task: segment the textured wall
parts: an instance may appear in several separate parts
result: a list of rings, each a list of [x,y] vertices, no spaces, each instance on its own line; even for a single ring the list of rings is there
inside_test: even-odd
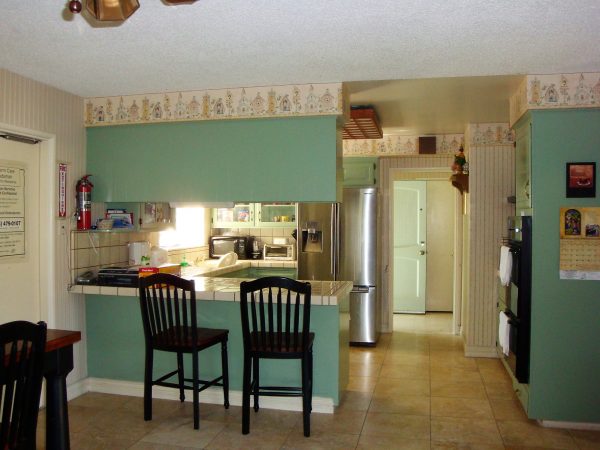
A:
[[[469,209],[468,234],[469,238],[468,265],[468,298],[463,319],[463,333],[465,341],[465,353],[469,356],[495,356],[495,346],[497,331],[496,301],[497,285],[497,273],[499,261],[499,249],[503,238],[507,233],[507,217],[514,214],[514,204],[508,203],[507,197],[514,195],[514,148],[512,144],[485,144],[475,145],[467,139],[467,151],[469,163]]]
[[[56,160],[69,164],[67,193],[68,215],[73,211],[75,181],[83,174],[85,164],[85,137],[82,114],[83,108],[83,99],[4,70],[0,69],[0,123],[31,130],[56,135]],[[50,325],[59,328],[81,330],[84,335],[83,342],[75,346],[75,367],[69,378],[70,383],[84,378],[87,373],[85,342],[85,308],[83,297],[69,294],[67,288],[69,281],[69,250],[68,233],[56,237],[54,263],[56,272],[55,286],[56,312],[56,323]],[[68,232],[71,226],[71,220],[57,220],[57,226],[65,224]]]

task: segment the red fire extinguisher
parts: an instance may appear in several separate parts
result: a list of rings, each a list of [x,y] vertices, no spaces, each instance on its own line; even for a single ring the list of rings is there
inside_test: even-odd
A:
[[[76,188],[77,230],[86,230],[91,228],[91,193],[93,185],[88,179],[91,175],[88,174],[82,177],[76,184]]]

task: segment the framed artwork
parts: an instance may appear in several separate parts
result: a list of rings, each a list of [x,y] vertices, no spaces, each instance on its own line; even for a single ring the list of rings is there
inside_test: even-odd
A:
[[[574,197],[579,198],[596,196],[596,181],[595,177],[596,173],[596,162],[574,162],[566,164],[566,197]]]

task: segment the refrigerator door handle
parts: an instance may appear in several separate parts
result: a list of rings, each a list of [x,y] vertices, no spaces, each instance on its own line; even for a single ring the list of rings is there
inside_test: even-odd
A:
[[[368,288],[370,287],[354,286],[352,289],[351,293],[368,293],[370,289]]]
[[[339,203],[336,203],[336,251],[336,269],[335,280],[339,280],[341,269],[340,271],[341,261],[341,244],[342,246],[341,238],[342,240],[341,231],[341,218],[340,209],[341,207]]]
[[[333,276],[335,280],[335,234],[334,236],[335,228],[335,204],[331,205],[330,228],[330,272]]]

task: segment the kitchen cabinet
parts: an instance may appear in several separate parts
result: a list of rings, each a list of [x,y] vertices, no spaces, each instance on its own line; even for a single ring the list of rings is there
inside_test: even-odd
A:
[[[368,186],[375,186],[377,183],[377,174],[378,158],[374,157],[355,157],[351,158],[344,158],[343,165],[344,178],[343,183],[345,187]]]
[[[172,210],[168,202],[109,202],[105,204],[106,210],[112,209],[117,210],[121,209],[133,214],[133,228],[129,229],[125,228],[114,228],[115,231],[163,231],[173,226]]]
[[[262,203],[236,203],[233,208],[217,208],[213,209],[212,218],[212,228],[271,228],[296,227],[296,203],[263,202]]]
[[[236,203],[233,208],[214,208],[212,212],[212,228],[249,228],[255,226],[255,208],[253,203]]]
[[[516,134],[515,161],[515,181],[516,209],[517,213],[523,210],[532,208],[531,189],[531,139],[532,125],[531,121],[527,120],[522,122],[515,128]]]

